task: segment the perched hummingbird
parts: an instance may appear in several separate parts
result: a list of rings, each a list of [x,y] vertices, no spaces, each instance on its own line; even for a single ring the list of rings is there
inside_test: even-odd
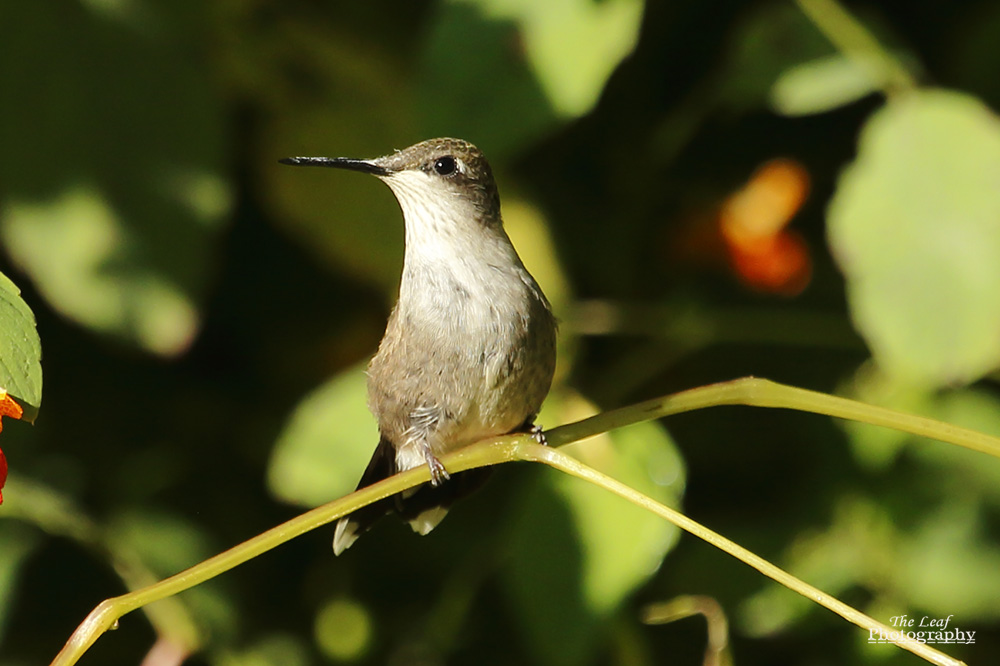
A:
[[[372,174],[390,186],[402,209],[405,225],[405,254],[399,295],[378,350],[368,368],[368,405],[378,422],[381,439],[357,487],[363,488],[398,472],[427,464],[432,482],[358,510],[338,522],[332,547],[338,556],[383,515],[394,508],[419,534],[427,534],[442,520],[451,502],[481,485],[488,473],[485,469],[468,470],[450,477],[438,457],[489,437],[518,432],[535,432],[534,420],[552,382],[556,356],[556,322],[544,293],[523,265],[503,228],[497,188],[488,162],[476,147],[462,139],[433,139],[376,159],[297,157],[280,160],[284,164],[341,168]]]

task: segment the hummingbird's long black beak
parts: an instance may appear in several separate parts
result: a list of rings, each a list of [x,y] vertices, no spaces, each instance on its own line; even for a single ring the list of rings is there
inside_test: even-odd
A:
[[[278,160],[283,164],[297,166],[319,166],[352,170],[379,176],[386,176],[390,174],[389,170],[369,160],[349,158],[305,157],[290,157]]]

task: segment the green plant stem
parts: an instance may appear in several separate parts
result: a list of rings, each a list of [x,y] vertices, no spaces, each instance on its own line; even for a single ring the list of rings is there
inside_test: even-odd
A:
[[[698,614],[705,618],[707,627],[707,643],[703,666],[732,666],[733,660],[728,645],[728,621],[722,607],[714,598],[697,595],[685,595],[663,602],[647,605],[642,612],[642,622],[646,624],[665,624]]]
[[[191,588],[215,577],[305,533],[335,520],[375,501],[429,481],[429,470],[424,466],[394,476],[309,511],[177,574],[141,589],[105,600],[94,609],[74,632],[54,660],[51,666],[68,666],[75,663],[94,643],[101,634],[117,627],[118,619],[134,610]],[[515,437],[506,437],[479,443],[442,459],[452,472],[516,460]]]
[[[905,66],[878,42],[870,32],[835,0],[795,0],[804,13],[841,53],[869,72],[887,95],[902,90],[916,89],[917,83]]]
[[[783,408],[820,414],[881,426],[957,445],[1000,458],[1000,438],[995,437],[931,419],[808,390],[781,384],[765,379],[747,377],[688,390],[664,397],[601,413],[593,417],[547,431],[546,436],[550,446],[556,447],[597,435],[621,427],[642,421],[715,406],[738,405],[773,408]]]
[[[5,517],[19,519],[34,526],[50,535],[63,537],[74,541],[109,563],[128,590],[139,590],[157,582],[157,576],[146,567],[139,555],[127,543],[116,542],[109,533],[76,506],[71,499],[50,487],[13,475],[9,481],[10,498],[5,505]],[[202,640],[195,621],[186,607],[176,599],[167,599],[159,604],[142,608],[161,641],[166,641],[188,655],[200,648]]]
[[[593,469],[557,449],[529,442],[522,444],[520,459],[541,462],[580,479],[586,480],[662,517],[675,525],[749,565],[773,580],[839,615],[845,619],[875,634],[882,632],[886,635],[896,631],[794,576],[728,539],[673,509],[661,504],[626,485]],[[963,663],[925,644],[901,635],[895,644],[923,658],[931,663],[943,666],[958,666]]]
[[[611,411],[546,432],[549,446],[539,446],[526,435],[511,436],[480,442],[441,459],[451,472],[517,460],[541,462],[596,484],[663,517],[860,626],[871,630],[889,628],[819,591],[687,517],[590,468],[554,448],[624,426],[669,415],[719,405],[743,405],[787,408],[839,417],[887,427],[940,440],[1000,457],[1000,439],[932,420],[756,378],[745,378],[702,387]],[[426,465],[395,476],[310,511],[169,578],[149,586],[102,602],[91,612],[53,661],[52,666],[69,666],[76,663],[102,633],[116,626],[119,618],[140,607],[191,588],[288,541],[370,503],[430,480]],[[956,666],[961,663],[927,646],[902,640],[898,644],[936,664]]]

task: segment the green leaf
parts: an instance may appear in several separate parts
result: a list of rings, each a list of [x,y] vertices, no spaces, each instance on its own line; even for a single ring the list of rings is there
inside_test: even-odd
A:
[[[208,558],[217,550],[206,531],[178,515],[163,511],[130,508],[114,516],[101,536],[105,547],[113,552],[121,575],[130,587],[145,586],[190,567]],[[238,609],[232,598],[225,592],[225,582],[214,580],[185,592],[182,608],[166,606],[178,604],[180,600],[173,598],[164,600],[164,606],[150,608],[155,627],[159,619],[160,629],[180,644],[194,647],[203,644],[206,635],[233,635],[238,619]]]
[[[593,657],[598,627],[638,587],[653,574],[679,535],[676,527],[654,515],[586,482],[561,474],[547,474],[521,499],[507,543],[510,549],[507,585],[526,633],[541,662],[566,665],[586,663]],[[684,466],[665,430],[657,423],[642,423],[566,448],[586,463],[667,505],[678,506],[684,483]],[[537,590],[545,588],[547,594],[539,595]]]
[[[515,21],[519,26],[525,53],[540,84],[556,112],[567,119],[587,113],[597,101],[606,82],[621,60],[631,53],[637,41],[644,7],[643,0],[552,0],[545,2],[530,0],[474,0],[475,4],[490,18]],[[462,3],[470,0],[453,0]]]
[[[771,105],[778,113],[789,116],[796,116],[823,113],[855,101],[878,89],[880,83],[872,78],[868,69],[859,65],[856,61],[841,54],[813,60],[791,67],[780,74],[771,90]]]
[[[279,437],[268,466],[268,487],[274,495],[284,501],[312,507],[331,500],[353,491],[378,441],[377,426],[366,405],[366,377],[364,364],[360,364],[341,373],[308,395],[297,407]]]
[[[25,409],[25,419],[31,421],[32,411],[36,413],[40,405],[42,392],[41,346],[33,313],[21,297],[18,287],[0,272],[0,386],[17,399]]]
[[[905,451],[937,479],[936,486],[943,495],[971,494],[981,500],[1000,507],[1000,464],[983,464],[982,454],[957,446],[952,446],[889,428],[880,428],[852,421],[843,421],[840,425],[849,436],[849,442],[856,458],[871,469],[885,470]],[[859,372],[842,393],[851,399],[929,418],[989,435],[1000,436],[1000,399],[989,392],[970,387],[946,391],[930,391],[905,382],[895,381],[879,372]]]
[[[879,87],[881,83],[873,80],[870,74],[840,53],[800,8],[791,3],[765,3],[756,8],[739,24],[727,62],[720,93],[725,101],[739,110],[769,105],[780,114],[795,115],[818,113],[852,102]],[[896,57],[905,60],[908,67],[918,71],[919,67],[913,58],[895,46],[897,40],[891,27],[880,22],[877,16],[859,16],[865,28],[875,35],[879,42],[891,46]]]
[[[752,108],[765,104],[775,84],[784,72],[802,63],[833,55],[836,50],[799,9],[788,3],[772,3],[762,5],[751,13],[738,25],[727,60],[724,79],[721,85],[721,93],[725,101],[736,108]]]
[[[828,230],[830,246],[847,280],[848,297],[855,325],[868,343],[878,364],[889,374],[931,386],[972,381],[1000,365],[1000,206],[1000,121],[986,106],[970,96],[943,90],[927,90],[893,99],[869,120],[862,134],[856,161],[844,171],[828,210]]]
[[[872,455],[862,450],[872,445],[890,447],[893,454],[908,445],[906,475],[884,475],[878,481],[878,497],[858,497],[853,490],[837,499],[830,525],[802,531],[779,562],[789,571],[836,597],[853,588],[866,587],[877,607],[919,608],[942,618],[952,614],[966,622],[994,620],[1000,615],[996,602],[1000,592],[1000,559],[989,532],[987,516],[1000,499],[1000,468],[976,452],[901,433],[899,441],[881,442],[873,433],[884,429],[846,427],[856,451],[864,461]],[[881,403],[991,434],[1000,433],[1000,400],[986,392],[968,389],[917,396],[909,385],[892,386],[883,378],[877,378],[860,394]],[[748,633],[759,636],[780,632],[816,609],[815,605],[773,582],[742,604],[740,622]],[[891,617],[891,613],[874,615],[879,618]]]
[[[874,588],[885,580],[887,571],[900,566],[896,560],[901,536],[888,512],[869,498],[846,496],[840,498],[835,506],[831,523],[822,530],[810,530],[800,535],[779,562],[783,568],[835,597],[854,586],[875,583]],[[767,582],[762,589],[745,600],[739,610],[739,622],[744,632],[754,636],[773,635],[785,630],[817,608],[815,604],[776,582]],[[894,598],[907,598],[905,588]]]
[[[937,418],[932,413],[935,393],[922,386],[899,380],[882,372],[872,362],[861,366],[849,382],[845,382],[837,392],[847,398],[904,412]],[[890,428],[873,427],[869,424],[847,420],[838,422],[839,427],[849,436],[849,442],[856,459],[870,470],[884,470],[893,464],[909,443],[915,440],[914,435]]]
[[[570,666],[586,663],[598,640],[599,618],[586,602],[581,581],[584,564],[583,549],[577,538],[572,514],[550,479],[554,472],[538,475],[513,508],[514,518],[503,541],[507,549],[504,587],[514,608],[512,614],[519,621],[528,646],[537,656],[536,662],[555,666]]]
[[[652,575],[679,536],[679,530],[664,519],[610,494],[605,490],[566,475],[559,475],[555,485],[574,515],[579,540],[585,553],[582,580],[585,599],[591,608],[602,614],[612,611],[635,589]],[[572,447],[580,458],[616,479],[668,506],[678,507],[684,484],[684,470],[682,461],[664,428],[658,422],[645,422],[608,433],[612,445],[602,452],[599,441],[589,441]]]
[[[221,171],[225,163],[224,116],[209,67],[193,56],[202,46],[191,27],[205,18],[182,3],[136,3],[134,11],[113,11],[107,3],[64,3],[54,0],[27,3],[0,4],[0,75],[7,98],[25,102],[0,106],[0,142],[6,154],[0,166],[5,198],[0,203],[0,236],[12,256],[56,310],[88,327],[121,337],[157,354],[177,354],[188,346],[200,323],[196,303],[207,277],[211,241],[229,210],[229,191]]]
[[[487,16],[481,2],[445,2],[438,5],[419,62],[416,111],[421,133],[425,136],[458,136],[472,138],[496,166],[505,156],[516,154],[558,123],[552,103],[536,78],[526,53],[510,46],[520,43],[519,25],[516,21]],[[455,52],[476,53],[475,58],[455,58]]]
[[[916,533],[904,543],[893,571],[896,575],[895,583],[899,590],[905,590],[911,606],[926,609],[932,614],[942,618],[954,614],[965,622],[980,621],[994,621],[1000,618],[1000,606],[996,602],[1000,595],[1000,554],[988,531],[976,502],[958,499],[949,501],[923,521]]]
[[[140,509],[131,509],[120,513],[113,518],[107,532],[110,548],[121,553],[131,552],[136,554],[144,565],[157,574],[165,575],[175,573],[212,555],[212,548],[206,534],[193,524],[175,515],[165,512]]]
[[[948,496],[968,495],[1000,508],[1000,464],[983,460],[982,454],[959,447],[945,445],[933,440],[918,440],[919,445],[913,447],[914,458],[921,462],[930,475],[941,480],[941,492]],[[969,387],[965,389],[935,393],[929,409],[914,412],[951,424],[1000,438],[1000,398],[990,391]]]
[[[441,4],[434,17],[421,61],[418,112],[426,134],[469,136],[494,159],[517,152],[557,124],[584,115],[593,108],[615,68],[636,47],[644,4],[643,0],[551,0],[543,3],[532,0],[454,0]],[[475,57],[455,57],[466,52]]]

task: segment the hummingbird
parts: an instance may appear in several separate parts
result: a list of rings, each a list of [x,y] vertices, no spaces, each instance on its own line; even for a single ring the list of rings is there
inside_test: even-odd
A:
[[[452,502],[481,486],[489,472],[484,467],[450,475],[438,457],[484,439],[518,432],[542,433],[533,423],[551,384],[555,368],[557,323],[545,294],[523,264],[504,229],[497,187],[489,164],[479,149],[464,140],[438,137],[374,159],[295,157],[279,160],[286,165],[331,167],[371,174],[386,183],[396,197],[404,216],[405,250],[399,293],[384,335],[367,371],[368,408],[377,419],[380,439],[357,488],[366,487],[396,473],[427,464],[431,482],[377,502],[338,520],[332,547],[338,556],[385,514],[394,510],[419,534],[426,535],[440,523]]]

